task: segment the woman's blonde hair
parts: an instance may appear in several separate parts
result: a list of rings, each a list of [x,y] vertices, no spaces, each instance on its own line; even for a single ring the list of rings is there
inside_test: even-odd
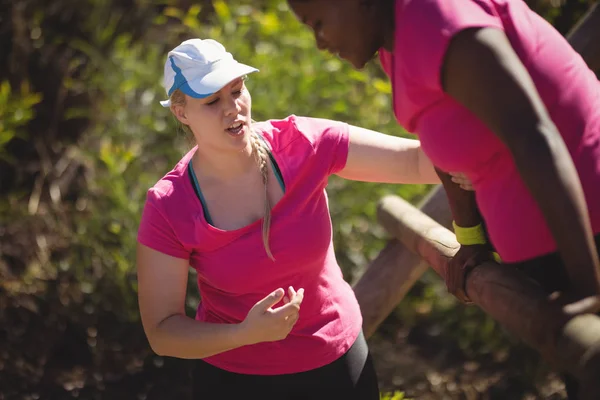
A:
[[[266,144],[251,127],[250,141],[252,148],[252,152],[260,171],[265,189],[265,208],[262,229],[262,236],[265,249],[270,259],[274,261],[274,258],[270,249],[269,243],[269,239],[271,220],[271,206],[268,193],[268,179],[269,173],[268,169],[269,151]],[[170,98],[172,106],[177,105],[185,106],[186,100],[183,92],[178,89],[171,94]],[[181,124],[182,129],[189,135],[193,136],[190,127],[184,124]]]

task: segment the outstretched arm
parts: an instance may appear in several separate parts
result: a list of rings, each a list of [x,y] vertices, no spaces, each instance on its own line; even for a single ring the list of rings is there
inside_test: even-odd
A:
[[[441,183],[430,160],[422,151],[419,140],[397,137],[350,125],[350,138],[348,159],[345,166],[337,175],[351,180],[387,183],[430,184]]]

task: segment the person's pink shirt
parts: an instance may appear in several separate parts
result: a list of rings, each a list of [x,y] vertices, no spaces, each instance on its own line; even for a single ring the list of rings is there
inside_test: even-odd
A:
[[[533,80],[574,161],[583,186],[594,232],[600,232],[600,83],[582,59],[553,27],[519,0],[397,0],[394,53],[380,50],[381,63],[392,82],[395,115],[400,124],[419,137],[425,152],[436,165],[444,170],[464,172],[473,182],[479,208],[484,218],[493,244],[504,261],[514,263],[556,251],[556,244],[537,204],[521,179],[509,151],[483,123],[465,108],[444,93],[441,84],[441,66],[450,40],[458,32],[469,28],[488,27],[504,31]]]
[[[191,151],[149,191],[138,234],[139,242],[162,253],[188,260],[197,273],[201,299],[196,316],[197,320],[215,323],[240,323],[254,304],[277,288],[305,288],[299,319],[287,338],[283,340],[246,346],[209,357],[203,360],[231,372],[265,375],[295,373],[316,368],[332,362],[344,354],[358,337],[362,324],[360,309],[351,286],[344,280],[334,253],[331,222],[325,189],[330,175],[342,169],[346,163],[349,145],[348,125],[320,119],[291,116],[285,119],[262,122],[254,125],[271,146],[273,155],[281,171],[286,189],[282,198],[273,208],[269,243],[276,262],[268,259],[262,240],[261,220],[235,231],[225,231],[208,224],[189,177],[187,165],[196,148]]]

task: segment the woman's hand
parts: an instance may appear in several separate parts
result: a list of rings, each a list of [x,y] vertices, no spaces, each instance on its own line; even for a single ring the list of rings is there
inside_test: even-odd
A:
[[[444,278],[448,291],[463,303],[471,303],[466,293],[466,276],[469,271],[484,262],[494,260],[494,255],[489,245],[461,245],[459,250],[447,265]]]
[[[474,191],[474,189],[472,183],[466,175],[460,172],[450,172],[449,175],[451,175],[452,179],[453,182],[457,184],[464,190],[470,191]]]
[[[289,286],[287,296],[283,289],[279,288],[255,304],[249,312],[240,326],[244,339],[244,343],[251,344],[276,341],[286,338],[289,333],[292,329],[299,317],[300,306],[303,300],[304,289],[300,289],[296,292],[293,287]],[[271,308],[282,300],[283,299],[285,304],[278,308]]]

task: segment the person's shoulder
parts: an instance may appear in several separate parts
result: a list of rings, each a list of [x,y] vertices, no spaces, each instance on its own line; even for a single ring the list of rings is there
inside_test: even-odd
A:
[[[442,0],[406,0],[403,5],[402,12],[397,14],[397,19],[400,19],[399,24],[399,29],[396,30],[396,37],[405,31],[411,29],[416,29],[421,33],[431,27],[446,24],[448,10],[452,13],[461,13],[460,8],[451,11],[454,1],[452,0],[446,3]],[[427,18],[428,14],[432,18]]]
[[[470,22],[473,18],[480,19],[484,22],[486,17],[497,17],[498,9],[503,8],[512,3],[521,3],[521,0],[406,0],[400,14],[403,25],[417,25],[425,23],[429,26],[437,26],[444,30],[448,24],[450,27],[460,22]]]
[[[299,140],[307,138],[302,129],[307,117],[297,116],[293,114],[284,118],[278,119],[271,119],[259,122],[255,122],[253,126],[267,141],[271,146],[274,151],[279,151],[288,147]]]
[[[323,118],[302,116],[292,115],[282,119],[271,119],[255,124],[256,129],[270,142],[274,149],[282,149],[300,140],[308,144],[313,148],[318,145],[322,137],[332,131],[341,130],[345,130],[347,125],[344,123]]]
[[[293,134],[296,129],[296,123],[298,119],[302,119],[307,117],[300,117],[293,114],[286,117],[277,119],[270,119],[258,122],[254,122],[253,127],[259,130],[261,133],[274,135],[281,134],[293,135]]]
[[[185,197],[185,193],[182,193],[186,183],[186,179],[188,179],[187,170],[189,162],[197,147],[194,147],[177,162],[173,168],[162,177],[151,187],[147,190],[147,200],[155,205],[161,204],[161,207],[168,207],[168,204],[179,201],[181,197]]]

